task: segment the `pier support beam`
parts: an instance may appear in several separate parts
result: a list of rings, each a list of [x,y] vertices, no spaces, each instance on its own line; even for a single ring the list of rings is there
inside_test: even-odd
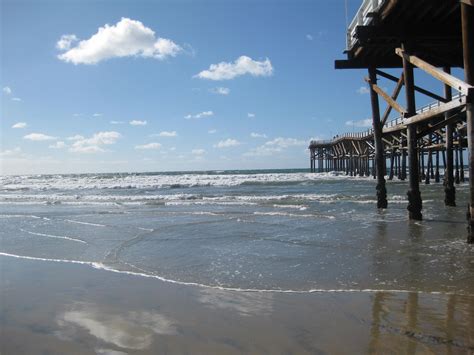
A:
[[[377,195],[377,208],[387,208],[387,193],[385,184],[384,159],[384,150],[382,138],[382,125],[380,121],[380,111],[378,97],[377,93],[374,91],[373,86],[377,83],[376,70],[373,66],[369,68],[370,91],[372,111],[373,124],[375,147],[375,158],[377,181],[376,191]]]
[[[415,220],[422,220],[422,201],[419,186],[419,168],[417,146],[417,138],[416,125],[412,124],[407,126],[407,142],[409,165],[409,191],[407,192],[408,200],[408,204],[409,218]],[[405,57],[403,57],[403,64],[407,109],[406,118],[413,116],[417,113],[416,112],[413,66]]]
[[[454,172],[453,144],[453,123],[449,123],[446,125],[445,142],[446,160],[444,186],[445,184],[445,206],[456,206],[455,199]],[[447,100],[452,101],[452,90],[449,85],[445,84],[444,87],[444,95]],[[449,67],[445,67],[444,70],[446,73],[450,74],[451,71]],[[448,112],[444,114],[446,120],[450,117],[450,113]]]
[[[468,95],[466,107],[467,129],[469,164],[469,193],[468,222],[468,243],[474,243],[474,158],[474,94],[471,89]],[[466,84],[474,85],[474,6],[470,5],[465,2],[461,2],[462,35],[463,43],[463,54],[465,77]]]

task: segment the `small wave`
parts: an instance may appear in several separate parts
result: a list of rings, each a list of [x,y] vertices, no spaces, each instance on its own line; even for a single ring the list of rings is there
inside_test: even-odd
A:
[[[255,215],[266,216],[280,216],[287,217],[308,218],[322,218],[335,219],[335,217],[333,216],[326,215],[306,214],[298,214],[283,212],[276,211],[274,212],[259,212],[257,211],[252,213]]]
[[[205,211],[200,211],[196,212],[190,212],[188,213],[192,215],[196,215],[213,216],[219,216],[219,214],[217,213]]]
[[[273,207],[275,208],[290,209],[294,209],[298,210],[303,211],[307,210],[307,206],[301,205],[284,205],[274,204]]]
[[[318,289],[314,288],[307,290],[277,289],[255,289],[231,287],[217,286],[207,285],[195,282],[187,282],[170,279],[154,274],[150,274],[143,272],[138,272],[114,269],[100,262],[83,261],[64,259],[57,259],[37,257],[27,256],[0,252],[0,256],[36,261],[63,263],[77,264],[91,267],[95,269],[121,274],[156,279],[163,282],[185,286],[192,286],[202,288],[236,292],[274,293],[297,294],[328,293],[376,293],[380,292],[393,293],[411,293],[437,295],[462,295],[471,296],[473,295],[459,293],[439,291],[419,291],[392,289],[324,289],[322,288]]]
[[[0,215],[0,218],[25,218],[42,219],[49,220],[48,218],[36,216],[34,215],[20,215],[22,214],[17,215],[4,214]]]
[[[40,233],[29,231],[23,229],[19,229],[24,232],[32,235],[41,236],[49,238],[58,239],[62,239],[80,243],[89,244],[83,240],[75,238],[73,238],[65,236],[59,236],[47,234]]]
[[[137,229],[144,231],[152,232],[155,230],[153,229],[141,227],[137,227]]]
[[[80,221],[67,219],[64,221],[71,223],[86,225],[100,227],[106,227],[106,225],[94,223]]]

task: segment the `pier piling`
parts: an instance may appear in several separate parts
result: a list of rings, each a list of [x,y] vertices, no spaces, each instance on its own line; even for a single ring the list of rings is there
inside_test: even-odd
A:
[[[377,182],[376,190],[377,202],[377,208],[387,208],[387,193],[385,184],[384,157],[384,148],[382,138],[382,126],[380,120],[380,112],[378,96],[374,88],[377,83],[376,69],[373,67],[369,67],[370,94],[371,98],[372,115],[372,119],[375,147],[375,158]]]

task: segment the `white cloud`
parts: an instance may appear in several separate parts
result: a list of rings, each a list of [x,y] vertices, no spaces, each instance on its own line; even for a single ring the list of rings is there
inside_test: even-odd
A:
[[[193,155],[200,156],[205,154],[207,152],[203,149],[193,149],[191,152]]]
[[[224,140],[217,143],[214,147],[219,148],[225,148],[239,146],[241,143],[238,141],[234,139],[229,138],[229,139]]]
[[[105,131],[96,133],[90,138],[85,138],[76,140],[70,148],[69,151],[73,152],[82,153],[91,153],[102,152],[106,151],[101,146],[107,145],[111,145],[116,143],[118,139],[122,137],[120,133],[113,131]]]
[[[253,138],[267,138],[267,135],[265,134],[255,133],[253,132],[249,135]]]
[[[22,99],[18,97],[14,97],[10,100],[18,102],[22,101]]]
[[[54,149],[62,149],[67,147],[67,146],[64,141],[59,141],[54,144],[55,145],[50,145],[49,148]]]
[[[209,90],[212,93],[222,95],[229,95],[230,93],[230,89],[225,87],[217,87]]]
[[[93,117],[100,117],[104,115],[101,113],[95,113],[94,112]]]
[[[348,126],[361,127],[372,127],[373,120],[370,118],[366,119],[357,121],[349,120],[351,121],[347,121],[344,123]]]
[[[147,121],[145,120],[146,121],[137,120],[133,120],[129,122],[130,125],[135,126],[143,126],[147,125]]]
[[[19,123],[15,123],[11,128],[20,129],[25,128],[27,127],[27,123],[23,122],[17,122]]]
[[[247,117],[250,118],[254,118],[256,115],[253,113],[247,113]]]
[[[247,56],[241,56],[232,63],[228,62],[221,62],[217,64],[211,64],[208,70],[202,71],[194,76],[203,79],[216,80],[229,80],[242,75],[249,74],[256,77],[261,76],[271,76],[273,73],[273,68],[269,59],[267,58],[263,61],[256,61]]]
[[[65,39],[63,35],[56,46],[64,45],[65,48],[58,48],[67,51],[59,55],[58,58],[63,61],[75,64],[96,64],[104,60],[120,57],[128,57],[132,56],[136,57],[151,58],[162,60],[168,57],[174,57],[183,50],[182,48],[171,40],[154,36],[155,32],[138,21],[127,18],[122,18],[116,25],[106,25],[98,29],[97,33],[86,40],[80,41],[74,48],[67,48],[67,42],[60,42]],[[73,35],[67,35],[68,37],[78,39]],[[69,42],[69,47],[72,43],[73,42]]]
[[[218,131],[215,129],[211,129],[207,131],[209,132],[207,133],[212,134],[214,134]]]
[[[367,94],[371,93],[370,92],[369,88],[366,86],[362,86],[356,90],[357,93],[362,95]]]
[[[152,136],[167,137],[175,137],[177,136],[177,132],[175,131],[163,131],[157,134],[153,134]]]
[[[10,95],[12,92],[11,88],[7,86],[6,86],[4,87],[3,88],[3,93],[7,94],[5,95]]]
[[[116,125],[120,124],[124,124],[126,122],[122,121],[115,121],[113,120],[108,123]]]
[[[67,137],[67,140],[73,141],[84,140],[85,138],[81,135],[75,135],[73,136]]]
[[[315,38],[310,34],[306,34],[306,39],[310,41],[311,41]]]
[[[69,50],[72,44],[78,41],[78,38],[73,34],[65,34],[67,35],[62,35],[60,39],[56,44],[56,48],[63,51],[65,50]]]
[[[140,150],[147,150],[156,149],[160,149],[162,145],[160,143],[152,142],[154,143],[150,143],[143,145],[139,145],[135,146],[135,149]]]
[[[293,138],[288,138],[278,137],[278,138],[268,141],[263,145],[253,149],[243,155],[246,156],[267,156],[282,152],[286,149],[292,147],[308,145],[306,141],[300,140]]]
[[[205,111],[194,115],[190,114],[187,115],[183,118],[188,119],[198,119],[203,118],[210,117],[214,115],[214,112],[212,111]]]
[[[43,141],[54,140],[58,138],[52,136],[46,135],[42,133],[30,133],[32,134],[25,135],[23,138],[27,140],[36,141]]]

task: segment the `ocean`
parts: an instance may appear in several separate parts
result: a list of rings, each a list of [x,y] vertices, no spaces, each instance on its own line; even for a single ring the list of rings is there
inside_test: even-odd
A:
[[[421,184],[423,203],[423,221],[407,220],[407,182],[395,180],[387,183],[389,207],[385,210],[376,210],[375,181],[370,177],[351,177],[338,173],[311,174],[304,170],[277,170],[273,171],[224,171],[163,173],[0,176],[0,353],[5,354],[249,354],[397,353],[471,353],[474,349],[474,246],[466,244],[466,212],[468,184],[456,185],[458,208],[444,207],[442,183]]]
[[[474,294],[474,247],[466,244],[466,223],[467,185],[457,185],[457,208],[444,207],[443,184],[421,185],[424,221],[413,222],[407,221],[407,182],[393,181],[387,183],[389,208],[385,210],[376,210],[375,181],[370,177],[351,177],[336,173],[312,174],[304,170],[276,170],[272,171],[219,171],[197,172],[0,176],[0,257],[80,264],[97,269],[139,277],[153,278],[174,284],[191,285],[210,289],[292,293],[381,291]]]

